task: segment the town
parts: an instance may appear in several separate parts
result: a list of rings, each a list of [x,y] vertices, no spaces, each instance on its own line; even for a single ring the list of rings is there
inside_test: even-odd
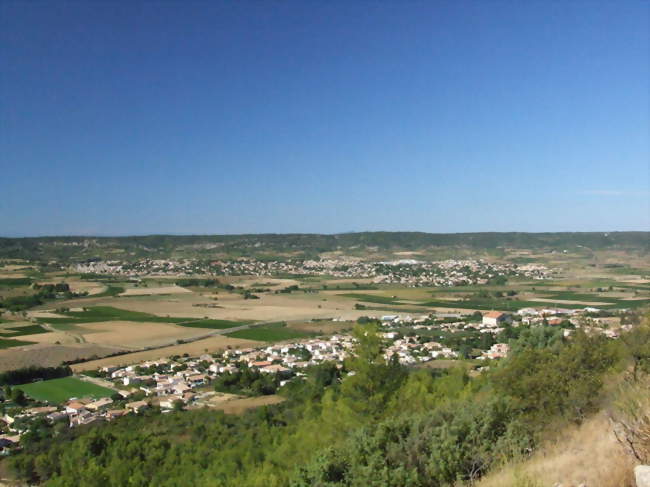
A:
[[[347,258],[311,260],[264,261],[248,258],[224,261],[177,260],[161,260],[145,259],[134,262],[112,261],[93,261],[71,266],[70,270],[78,273],[94,275],[98,274],[117,275],[135,278],[172,276],[179,277],[190,277],[198,275],[216,276],[256,276],[260,277],[305,276],[326,276],[338,278],[349,278],[368,279],[371,283],[400,284],[408,287],[431,286],[456,286],[488,283],[492,280],[507,277],[523,277],[535,279],[549,279],[554,272],[541,264],[527,264],[491,263],[482,259],[458,260],[452,259],[441,261],[427,262],[410,259],[376,262],[367,262],[360,259],[348,257]]]
[[[355,340],[351,334],[335,334],[330,336],[272,344],[264,347],[226,350],[219,353],[165,357],[124,366],[107,366],[77,374],[77,379],[103,386],[110,393],[99,397],[73,397],[58,405],[32,398],[18,389],[5,386],[2,407],[3,432],[0,436],[1,453],[8,454],[20,448],[20,438],[44,422],[74,427],[112,420],[128,414],[139,414],[153,409],[163,413],[201,408],[219,408],[230,401],[237,401],[246,396],[262,396],[276,394],[293,381],[303,381],[312,368],[324,364],[331,364],[340,370],[345,370],[345,360],[354,352]],[[604,311],[590,306],[583,309],[524,308],[513,314],[494,311],[464,315],[457,313],[433,313],[416,316],[402,314],[360,317],[358,323],[377,323],[379,333],[385,344],[384,358],[388,361],[395,360],[405,367],[425,367],[463,359],[474,360],[474,374],[487,370],[491,361],[507,357],[510,349],[509,338],[520,336],[521,330],[543,327],[555,330],[563,337],[569,337],[578,328],[590,334],[601,334],[613,340],[631,327],[627,310]]]

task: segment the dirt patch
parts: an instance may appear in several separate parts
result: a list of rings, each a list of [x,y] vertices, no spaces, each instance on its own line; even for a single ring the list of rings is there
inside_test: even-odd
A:
[[[229,348],[235,349],[240,348],[254,348],[264,344],[256,341],[232,338],[223,336],[214,336],[208,338],[189,343],[160,348],[158,349],[134,352],[118,356],[95,360],[71,366],[75,372],[86,370],[96,369],[106,366],[118,366],[134,364],[149,360],[153,360],[186,353],[192,356],[197,356],[204,353],[211,353]]]
[[[47,311],[36,311],[32,312],[28,312],[29,317],[40,318],[66,318],[64,317],[66,316],[55,313]]]
[[[118,346],[128,348],[143,348],[167,344],[174,340],[187,339],[205,335],[206,329],[196,329],[164,323],[117,321],[102,322],[77,325],[77,328],[87,342],[105,345]]]
[[[17,347],[10,349],[0,350],[0,371],[3,371],[32,366],[58,366],[64,361],[68,361],[94,357],[102,357],[120,350],[119,349],[106,347],[90,344],[70,344],[62,345],[38,344],[25,347]]]
[[[119,295],[122,296],[137,296],[158,295],[181,294],[187,294],[193,292],[180,286],[164,286],[166,287],[146,288],[129,288],[124,292]]]
[[[216,409],[221,410],[228,414],[241,414],[247,410],[267,405],[277,404],[282,402],[285,400],[283,397],[275,395],[270,395],[266,396],[254,397],[230,400],[220,403],[213,408]]]

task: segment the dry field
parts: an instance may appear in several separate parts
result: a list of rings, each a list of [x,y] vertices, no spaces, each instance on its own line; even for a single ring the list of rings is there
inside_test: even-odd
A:
[[[31,317],[36,318],[63,318],[66,316],[49,311],[28,311],[28,315],[31,319]]]
[[[240,295],[220,294],[217,301],[193,293],[170,297],[136,297],[125,299],[108,298],[102,302],[93,303],[93,305],[106,305],[133,311],[147,312],[161,316],[186,317],[220,319],[239,321],[306,320],[313,318],[339,317],[343,319],[355,319],[364,314],[354,309],[354,300],[335,296],[335,294],[299,294],[263,295],[257,300],[245,300]],[[209,308],[196,305],[215,304],[220,308]]]
[[[564,300],[549,298],[537,298],[539,297],[532,298],[532,297],[528,300],[542,303],[565,304],[573,304],[589,306],[599,306],[611,304],[607,302],[587,301]]]
[[[0,371],[4,371],[31,366],[59,366],[61,362],[86,358],[90,358],[94,356],[105,356],[121,349],[90,344],[75,344],[55,345],[42,343],[23,347],[17,347],[9,349],[0,350]]]
[[[175,286],[153,287],[147,287],[129,288],[119,295],[121,296],[137,296],[158,295],[185,294],[193,292],[180,286]]]
[[[251,397],[228,400],[220,403],[214,407],[214,409],[221,410],[228,414],[241,414],[247,410],[267,405],[277,404],[284,401],[285,399],[276,395],[266,395],[268,396]]]
[[[187,339],[205,335],[208,330],[178,326],[173,324],[161,323],[117,321],[105,321],[105,322],[81,324],[76,327],[85,341],[90,343],[136,349],[159,346],[167,344],[174,340]]]
[[[176,345],[150,350],[135,352],[113,357],[108,357],[79,364],[71,365],[73,371],[77,372],[85,370],[95,369],[106,366],[119,366],[137,363],[149,360],[153,360],[186,353],[192,356],[197,356],[204,353],[212,353],[230,348],[250,348],[265,345],[261,342],[249,340],[239,339],[217,335],[190,343]]]

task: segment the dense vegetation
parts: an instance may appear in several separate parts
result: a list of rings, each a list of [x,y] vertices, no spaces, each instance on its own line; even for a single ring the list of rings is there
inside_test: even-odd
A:
[[[311,370],[303,380],[293,381],[279,391],[288,398],[284,404],[253,410],[240,417],[207,410],[160,414],[154,409],[142,417],[126,417],[108,425],[72,430],[44,424],[23,439],[24,452],[8,460],[21,478],[54,486],[180,486],[189,485],[286,486],[449,486],[475,479],[502,462],[531,452],[544,428],[570,421],[579,422],[597,406],[605,375],[625,359],[621,342],[588,336],[579,331],[568,341],[554,333],[527,331],[516,340],[511,357],[490,370],[471,379],[465,368],[447,370],[408,370],[395,361],[384,361],[382,343],[372,322],[355,328],[358,345],[355,355],[349,358],[341,371],[333,364],[324,364]],[[249,387],[262,378],[242,371],[217,386],[223,389]]]
[[[0,374],[0,386],[22,384],[32,382],[36,380],[46,380],[64,377],[72,375],[72,371],[69,366],[51,367],[40,367],[33,366],[24,368],[7,371]]]

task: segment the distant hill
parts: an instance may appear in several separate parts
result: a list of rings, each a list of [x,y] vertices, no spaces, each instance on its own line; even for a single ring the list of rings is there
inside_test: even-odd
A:
[[[275,255],[313,256],[327,251],[362,252],[367,250],[384,251],[415,251],[436,248],[464,248],[470,250],[488,250],[501,248],[540,249],[558,250],[586,248],[592,250],[615,249],[650,251],[650,232],[570,232],[542,233],[500,232],[442,234],[418,232],[361,232],[338,234],[255,234],[233,235],[164,235],[109,237],[85,237],[79,236],[12,238],[0,238],[0,258],[51,259],[66,259],[166,257],[173,255],[200,256],[223,255],[233,257]]]

